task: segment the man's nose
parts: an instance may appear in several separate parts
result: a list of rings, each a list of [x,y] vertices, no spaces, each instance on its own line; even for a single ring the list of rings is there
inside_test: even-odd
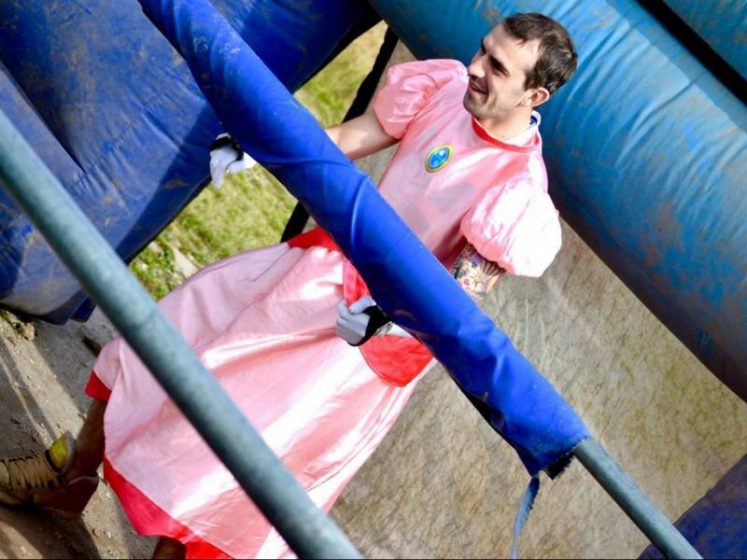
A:
[[[468,74],[473,77],[480,78],[484,77],[483,62],[484,56],[479,54],[474,57],[472,61],[467,68]]]

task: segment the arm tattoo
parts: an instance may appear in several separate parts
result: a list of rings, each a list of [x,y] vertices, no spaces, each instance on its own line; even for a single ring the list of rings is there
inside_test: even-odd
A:
[[[476,302],[480,303],[484,297],[495,285],[500,277],[506,271],[493,262],[483,258],[469,243],[460,254],[455,263],[453,269],[455,279]]]

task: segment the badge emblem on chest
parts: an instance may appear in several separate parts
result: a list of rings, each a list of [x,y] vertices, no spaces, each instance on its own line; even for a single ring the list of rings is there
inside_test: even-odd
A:
[[[452,145],[443,145],[432,149],[427,155],[425,161],[425,168],[430,173],[436,172],[444,168],[448,163],[453,155],[454,149]]]

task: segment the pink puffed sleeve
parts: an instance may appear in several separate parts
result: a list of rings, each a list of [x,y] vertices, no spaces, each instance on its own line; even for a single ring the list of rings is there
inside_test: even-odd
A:
[[[427,103],[432,96],[448,82],[466,76],[466,70],[463,64],[457,60],[443,59],[408,62],[394,66],[388,70],[385,84],[376,94],[373,105],[376,116],[386,133],[397,139],[402,138],[410,122]]]
[[[468,211],[461,221],[461,232],[481,256],[498,264],[508,272],[517,275],[539,277],[551,263],[561,247],[561,232],[558,214],[548,194],[537,188],[527,181],[519,181],[506,188],[496,188],[489,191]]]

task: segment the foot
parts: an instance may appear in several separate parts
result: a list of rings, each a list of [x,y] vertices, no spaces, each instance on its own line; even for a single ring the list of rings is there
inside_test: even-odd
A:
[[[16,459],[0,459],[0,503],[8,505],[28,505],[51,511],[66,516],[76,516],[80,514],[98,485],[98,476],[81,476],[68,480],[67,474],[72,466],[75,455],[75,441],[70,433],[66,432],[55,441],[47,450],[28,457]]]

